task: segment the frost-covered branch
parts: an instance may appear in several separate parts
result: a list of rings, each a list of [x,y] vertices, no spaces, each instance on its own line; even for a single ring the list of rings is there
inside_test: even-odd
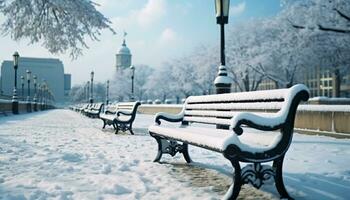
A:
[[[69,50],[72,59],[82,54],[82,49],[88,47],[85,41],[87,37],[97,41],[102,29],[108,29],[114,33],[113,29],[110,26],[111,22],[98,11],[96,9],[97,4],[89,0],[8,0],[0,0],[0,12],[4,15],[5,19],[1,27],[2,34],[9,35],[16,41],[28,38],[31,44],[40,43],[52,53],[63,53]]]

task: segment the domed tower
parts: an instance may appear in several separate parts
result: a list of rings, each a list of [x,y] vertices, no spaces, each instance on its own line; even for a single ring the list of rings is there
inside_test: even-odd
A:
[[[117,72],[121,69],[129,68],[131,65],[131,58],[132,56],[129,49],[126,44],[125,39],[125,35],[127,34],[124,34],[123,44],[122,45],[118,51],[118,53],[116,55],[116,68]]]

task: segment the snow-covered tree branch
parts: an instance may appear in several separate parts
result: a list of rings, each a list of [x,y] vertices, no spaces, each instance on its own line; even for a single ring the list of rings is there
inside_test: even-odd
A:
[[[4,0],[0,0],[0,13],[2,13],[5,19],[1,27],[2,34],[9,35],[16,41],[26,38],[29,39],[30,43],[40,43],[52,53],[63,53],[69,50],[72,58],[75,58],[81,54],[83,48],[87,48],[87,45],[85,41],[87,37],[93,40],[98,40],[98,36],[100,35],[102,29],[108,29],[114,32],[110,25],[111,22],[98,11],[96,9],[97,4],[89,0]]]
[[[289,15],[289,21],[294,28],[303,29],[318,30],[328,32],[341,33],[350,34],[350,17],[348,13],[350,13],[350,1],[346,0],[306,0],[302,1],[298,0],[283,0],[285,5],[285,9]]]

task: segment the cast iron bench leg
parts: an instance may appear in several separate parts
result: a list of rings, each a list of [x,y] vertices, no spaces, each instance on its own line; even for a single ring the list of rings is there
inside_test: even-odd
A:
[[[102,129],[105,129],[106,123],[105,119],[104,121],[103,119],[103,125]]]
[[[182,153],[184,157],[184,159],[185,159],[187,163],[191,163],[192,161],[189,155],[188,148],[188,144],[187,143],[183,143],[183,146]]]
[[[192,161],[189,155],[188,150],[188,144],[186,143],[180,144],[175,141],[169,141],[165,139],[163,139],[159,138],[161,137],[153,136],[156,140],[158,144],[158,150],[155,160],[154,158],[154,162],[160,162],[163,152],[164,153],[170,154],[171,156],[175,156],[176,153],[182,153],[187,163],[191,163]],[[162,145],[164,144],[165,146]],[[161,141],[163,140],[163,142]]]
[[[156,140],[158,144],[158,151],[156,157],[153,162],[160,162],[160,160],[162,156],[162,143],[160,138],[158,137],[154,137]]]
[[[241,189],[242,184],[241,175],[241,168],[239,162],[239,161],[234,160],[230,160],[232,165],[234,169],[235,170],[233,179],[234,179],[232,184],[225,195],[225,198],[223,199],[230,200],[235,200],[238,196]]]
[[[293,200],[293,198],[291,198],[286,189],[283,180],[283,169],[282,171],[283,165],[284,155],[274,160],[273,165],[276,171],[275,174],[275,184],[276,188],[278,191],[280,195],[280,198],[286,199]]]
[[[132,124],[130,124],[129,129],[129,133],[130,131],[131,135],[134,135],[134,132],[132,130]]]

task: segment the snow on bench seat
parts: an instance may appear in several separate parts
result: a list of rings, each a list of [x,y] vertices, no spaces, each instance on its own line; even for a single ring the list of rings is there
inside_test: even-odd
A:
[[[246,132],[243,136],[238,136],[230,130],[217,129],[202,127],[185,127],[181,126],[176,128],[172,127],[164,127],[156,125],[149,126],[149,131],[153,132],[166,137],[185,142],[198,146],[207,148],[219,152],[223,152],[229,144],[234,144],[239,147],[243,151],[256,152],[263,152],[268,150],[274,148],[281,138],[281,134],[276,132],[267,134],[268,133]]]

